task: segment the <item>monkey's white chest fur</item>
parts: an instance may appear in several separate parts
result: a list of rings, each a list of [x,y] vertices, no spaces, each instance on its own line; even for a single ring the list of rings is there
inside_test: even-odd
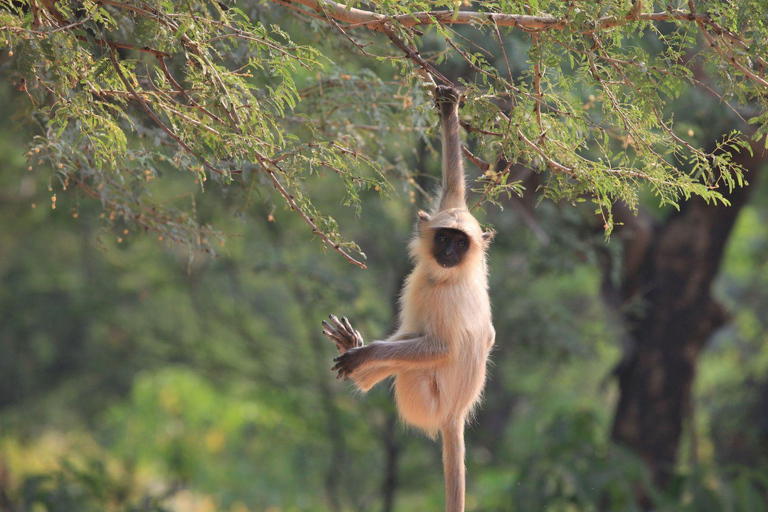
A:
[[[407,423],[422,429],[432,436],[448,421],[468,416],[480,399],[486,376],[486,364],[494,336],[487,287],[487,279],[483,271],[457,282],[434,283],[418,267],[409,278],[403,291],[402,303],[409,305],[401,311],[401,324],[399,332],[411,332],[429,336],[448,355],[443,361],[428,369],[408,369],[398,372],[395,383],[395,394],[401,418]]]

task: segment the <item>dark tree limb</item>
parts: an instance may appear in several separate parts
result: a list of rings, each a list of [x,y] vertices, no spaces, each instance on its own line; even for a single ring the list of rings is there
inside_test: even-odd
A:
[[[604,296],[607,302],[618,309],[626,328],[625,355],[615,372],[619,381],[620,397],[616,410],[612,432],[613,439],[637,452],[648,465],[655,483],[663,487],[669,484],[674,468],[685,416],[690,409],[691,391],[699,355],[711,335],[728,320],[728,313],[712,294],[711,286],[718,273],[727,242],[739,213],[749,198],[753,186],[737,188],[726,196],[732,206],[709,205],[699,198],[692,199],[662,225],[653,226],[643,215],[637,218],[622,214],[625,225],[617,234],[627,238],[621,283],[612,283],[609,269],[606,273]],[[766,161],[760,147],[753,145],[754,157],[745,152],[734,157],[751,172],[747,178],[754,183],[759,167]]]

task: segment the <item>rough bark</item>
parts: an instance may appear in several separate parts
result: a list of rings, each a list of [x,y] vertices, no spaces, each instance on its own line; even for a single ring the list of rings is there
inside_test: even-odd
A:
[[[683,208],[660,225],[653,225],[645,216],[634,217],[625,213],[619,220],[624,222],[627,241],[621,282],[615,287],[607,277],[604,289],[606,300],[620,311],[626,329],[625,356],[616,369],[620,391],[612,432],[613,439],[637,452],[649,466],[654,482],[662,488],[668,484],[673,472],[686,413],[689,409],[698,356],[712,333],[727,321],[727,312],[712,295],[711,286],[719,270],[727,240],[752,188],[735,189],[729,196],[731,207],[709,205],[697,198],[688,201]],[[754,182],[763,159],[757,148],[757,156],[741,155],[741,163],[752,170],[749,180]]]

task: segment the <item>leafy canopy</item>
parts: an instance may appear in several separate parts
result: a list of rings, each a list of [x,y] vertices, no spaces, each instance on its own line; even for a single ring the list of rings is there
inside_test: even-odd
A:
[[[713,144],[676,121],[672,103],[693,86],[720,100],[723,109],[757,126],[753,136],[757,141],[768,133],[766,63],[761,55],[768,42],[768,28],[761,0],[650,2],[620,0],[555,2],[506,0],[475,2],[436,0],[339,3],[313,0],[212,1],[204,0],[0,0],[0,42],[5,72],[28,95],[30,115],[42,128],[29,153],[30,167],[49,177],[50,191],[71,190],[101,200],[108,223],[126,223],[196,250],[211,251],[226,236],[200,219],[193,200],[181,207],[168,197],[191,181],[201,190],[214,181],[233,211],[242,213],[257,195],[275,196],[298,214],[321,241],[363,268],[361,249],[340,237],[338,222],[314,208],[306,183],[309,175],[336,176],[345,190],[345,203],[359,208],[361,190],[389,191],[395,179],[417,186],[403,159],[382,145],[403,131],[410,140],[427,135],[432,125],[430,88],[457,81],[466,98],[461,116],[470,138],[466,155],[480,169],[478,205],[521,190],[512,170],[517,163],[547,175],[541,194],[554,200],[593,201],[611,232],[611,205],[620,200],[635,208],[640,190],[649,189],[666,205],[697,195],[709,201],[727,202],[722,193],[744,183],[743,170],[731,156],[750,147],[741,133],[732,132]]]

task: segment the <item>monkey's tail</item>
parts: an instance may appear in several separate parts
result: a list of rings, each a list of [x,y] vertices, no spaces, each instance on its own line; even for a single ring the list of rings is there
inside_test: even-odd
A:
[[[445,424],[441,429],[441,433],[443,441],[443,461],[446,489],[446,512],[464,512],[465,502],[465,468],[464,461],[465,455],[464,432],[464,423],[463,419]]]

